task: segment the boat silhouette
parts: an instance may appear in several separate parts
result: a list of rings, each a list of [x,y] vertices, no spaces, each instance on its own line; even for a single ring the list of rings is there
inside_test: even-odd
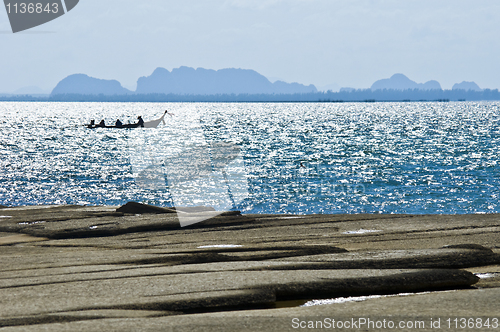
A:
[[[86,127],[90,129],[103,128],[114,128],[118,129],[137,128],[157,128],[160,123],[166,124],[164,120],[164,118],[167,114],[171,115],[171,113],[170,113],[166,110],[162,116],[158,119],[141,123],[140,122],[136,123],[133,123],[123,124],[119,126],[111,126],[95,124],[93,121],[89,124],[85,125]]]

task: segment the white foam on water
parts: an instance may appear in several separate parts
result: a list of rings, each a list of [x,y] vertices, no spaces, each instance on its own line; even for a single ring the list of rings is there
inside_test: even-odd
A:
[[[0,216],[0,218],[12,218],[12,216]]]

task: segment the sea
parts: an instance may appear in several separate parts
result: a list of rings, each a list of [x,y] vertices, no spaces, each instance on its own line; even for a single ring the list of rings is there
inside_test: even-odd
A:
[[[117,206],[133,201],[160,206],[207,205],[226,210],[235,209],[247,213],[298,214],[382,213],[387,214],[471,214],[500,212],[500,102],[276,103],[103,103],[1,102],[0,107],[0,205],[10,206],[71,204],[92,206],[99,205]],[[160,118],[167,109],[169,113],[157,128],[120,129],[110,128],[89,129],[83,124],[104,119],[111,126],[118,118],[124,123],[135,122],[140,115],[147,121]]]

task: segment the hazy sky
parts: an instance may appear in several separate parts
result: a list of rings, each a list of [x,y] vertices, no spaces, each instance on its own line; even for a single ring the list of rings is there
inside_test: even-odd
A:
[[[163,67],[169,70],[180,66],[201,67],[209,69],[234,68],[253,69],[270,78],[321,86],[335,83],[344,87],[367,88],[376,80],[389,77],[395,73],[402,73],[419,83],[435,79],[446,89],[461,81],[474,81],[482,88],[500,88],[500,1],[495,0],[271,0],[80,0],[79,4],[67,14],[53,21],[25,32],[12,34],[5,9],[0,7],[0,35],[1,41],[0,92],[10,92],[22,87],[35,85],[50,91],[62,78],[75,73],[84,73],[97,78],[116,79],[129,89],[135,89],[137,79],[141,76],[149,76],[156,67]]]

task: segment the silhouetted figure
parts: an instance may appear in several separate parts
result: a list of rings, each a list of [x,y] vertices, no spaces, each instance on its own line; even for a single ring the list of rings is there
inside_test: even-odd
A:
[[[95,127],[95,120],[91,120],[90,123],[90,124],[86,125],[88,126],[86,127],[91,129]]]
[[[98,127],[105,127],[105,120],[101,120],[99,124],[95,126]]]
[[[302,164],[304,163],[300,162],[300,167],[303,168],[307,168]]]
[[[122,122],[118,119],[117,118],[115,125],[117,128],[122,128],[123,126]]]
[[[137,123],[139,127],[144,127],[144,122],[141,116],[139,116],[138,119],[138,123]]]

